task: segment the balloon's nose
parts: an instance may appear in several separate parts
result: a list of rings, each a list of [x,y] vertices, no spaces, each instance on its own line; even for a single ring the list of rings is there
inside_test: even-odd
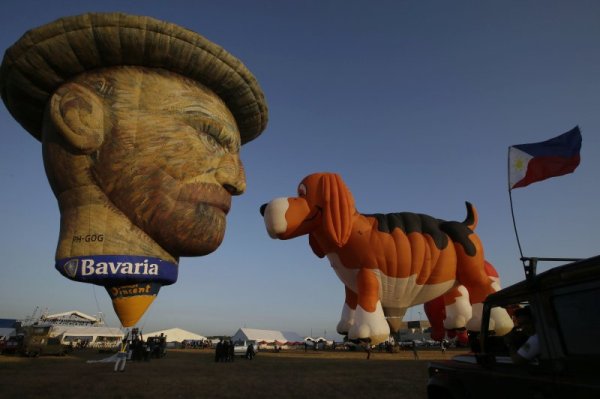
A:
[[[263,204],[260,208],[260,213],[263,217],[264,216],[265,210],[267,206],[267,204]]]

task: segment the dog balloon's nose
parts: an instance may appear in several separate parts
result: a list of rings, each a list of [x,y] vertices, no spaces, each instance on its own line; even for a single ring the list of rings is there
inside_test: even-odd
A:
[[[263,204],[260,208],[260,213],[263,217],[264,216],[265,210],[267,206],[267,204]]]

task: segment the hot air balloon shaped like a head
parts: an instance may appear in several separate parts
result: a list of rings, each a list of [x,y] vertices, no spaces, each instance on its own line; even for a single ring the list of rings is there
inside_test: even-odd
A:
[[[61,19],[29,31],[6,51],[0,70],[0,93],[9,112],[36,139],[41,141],[46,173],[59,205],[61,216],[60,233],[55,262],[56,269],[69,279],[104,286],[112,299],[115,310],[124,327],[136,325],[163,285],[173,284],[177,280],[179,257],[208,255],[219,246],[223,238],[232,196],[242,194],[246,186],[244,170],[239,157],[241,146],[257,137],[267,125],[267,109],[263,94],[256,80],[241,62],[222,48],[196,33],[173,24],[142,16],[91,13]]]

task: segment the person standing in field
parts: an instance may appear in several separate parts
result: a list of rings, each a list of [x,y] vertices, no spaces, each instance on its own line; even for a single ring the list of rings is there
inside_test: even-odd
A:
[[[129,348],[128,341],[128,333],[124,338],[122,342],[118,353],[117,354],[117,359],[115,363],[114,371],[117,372],[117,371],[124,372],[125,367],[128,355]]]
[[[413,341],[412,344],[412,349],[414,357],[415,360],[419,360],[419,354],[418,354],[416,342]]]

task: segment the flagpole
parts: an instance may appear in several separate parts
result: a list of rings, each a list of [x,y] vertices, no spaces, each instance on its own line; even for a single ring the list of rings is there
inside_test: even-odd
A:
[[[523,259],[524,258],[522,250],[516,225],[513,207],[512,195],[512,191],[509,187],[509,196],[511,213],[513,224],[514,229],[518,247],[520,254],[521,259]]]
[[[510,173],[511,169],[510,160],[510,146],[508,150],[507,162],[508,166],[507,170],[508,174],[508,188],[509,198],[511,213],[515,234],[520,255],[521,259],[524,259],[522,248],[521,246],[515,219],[513,205],[512,194],[512,190],[510,186],[511,182],[510,181]]]

